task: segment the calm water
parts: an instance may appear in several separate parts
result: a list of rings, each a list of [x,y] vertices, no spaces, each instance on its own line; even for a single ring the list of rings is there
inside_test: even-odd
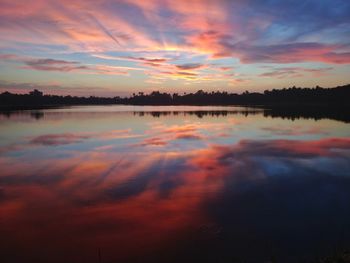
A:
[[[0,262],[218,262],[266,262],[273,257],[279,262],[298,262],[303,259],[311,259],[318,255],[328,255],[350,245],[350,124],[329,119],[315,120],[301,118],[293,121],[288,119],[265,117],[261,110],[223,107],[158,107],[96,106],[21,112],[0,115]]]

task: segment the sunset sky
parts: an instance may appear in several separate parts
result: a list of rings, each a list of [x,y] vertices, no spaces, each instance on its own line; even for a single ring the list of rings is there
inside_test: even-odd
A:
[[[50,94],[95,95],[103,96],[126,95],[139,91],[148,92],[154,90],[183,93],[202,89],[208,91],[225,90],[229,92],[260,91],[267,89],[288,87],[293,85],[312,87],[317,85],[329,87],[350,83],[350,0],[265,0],[93,0],[35,0],[31,1],[17,0],[0,0],[0,91],[25,92],[36,88]]]

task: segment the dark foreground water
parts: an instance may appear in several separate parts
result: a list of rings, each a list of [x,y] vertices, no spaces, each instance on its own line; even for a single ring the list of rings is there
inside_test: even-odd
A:
[[[296,120],[267,117],[258,109],[207,107],[156,107],[96,106],[9,113],[0,114],[0,262],[10,262],[88,262],[244,262],[267,262],[272,259],[281,262],[299,262],[334,253],[334,251],[350,247],[350,124],[328,119],[317,120],[300,118]]]

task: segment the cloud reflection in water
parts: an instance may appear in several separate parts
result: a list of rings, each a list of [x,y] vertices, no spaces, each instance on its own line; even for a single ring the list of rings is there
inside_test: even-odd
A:
[[[350,139],[345,137],[326,137],[304,140],[294,138],[288,133],[284,139],[263,138],[269,131],[262,129],[264,136],[247,139],[239,132],[253,123],[250,119],[210,121],[206,120],[190,124],[185,122],[167,123],[163,120],[138,133],[135,129],[100,131],[49,133],[26,137],[26,145],[19,152],[18,147],[9,148],[1,153],[0,160],[1,171],[0,180],[0,244],[4,250],[3,256],[7,261],[80,262],[97,262],[97,249],[101,249],[104,262],[148,262],[214,261],[220,258],[225,262],[235,258],[253,260],[275,256],[285,261],[324,253],[340,242],[349,242],[350,201]],[[312,130],[317,133],[321,129],[311,128],[305,130],[308,136]],[[219,137],[231,140],[218,144]]]

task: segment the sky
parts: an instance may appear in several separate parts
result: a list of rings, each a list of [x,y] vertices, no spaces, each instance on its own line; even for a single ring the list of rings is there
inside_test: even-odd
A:
[[[139,92],[150,92],[154,90],[179,93],[194,92],[200,89],[207,91],[226,91],[236,93],[294,86],[311,87],[317,86],[332,87],[350,83],[350,1],[346,0],[188,0],[55,0],[38,0],[26,1],[0,0],[0,91],[8,91],[16,93],[25,93],[36,88],[50,94],[94,95],[101,96],[128,95]]]

